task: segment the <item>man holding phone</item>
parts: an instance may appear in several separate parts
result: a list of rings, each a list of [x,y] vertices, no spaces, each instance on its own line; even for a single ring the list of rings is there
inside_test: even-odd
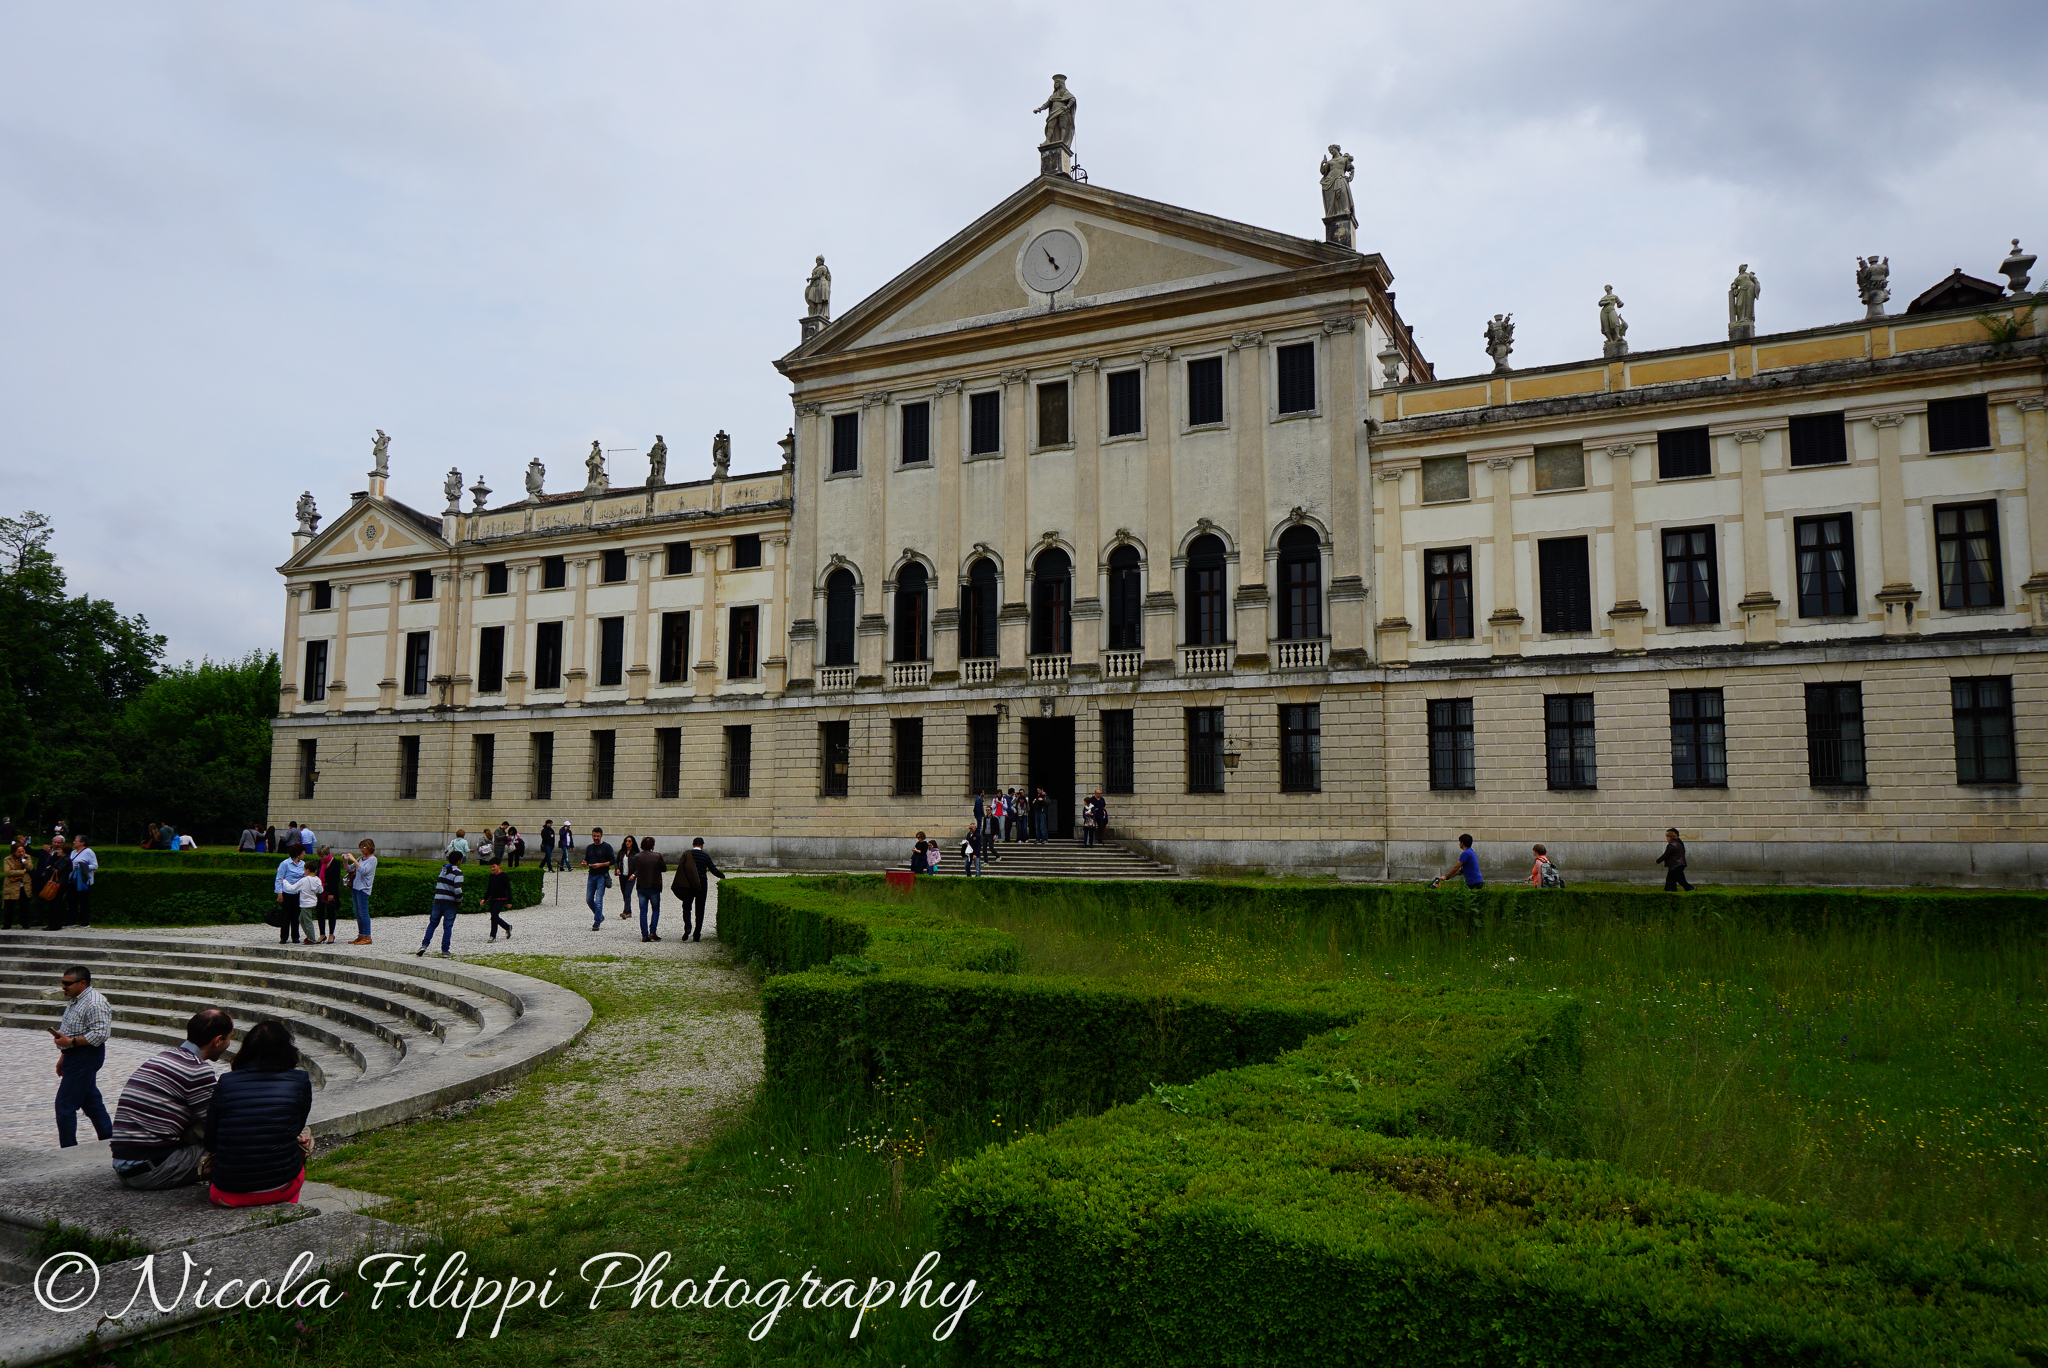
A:
[[[95,1079],[105,1060],[105,1045],[111,1033],[113,1014],[107,999],[91,986],[91,970],[79,965],[65,969],[60,980],[68,1003],[58,1026],[49,1028],[60,1056],[55,1069],[61,1080],[56,1097],[56,1117],[60,1148],[77,1146],[77,1112],[83,1108],[99,1139],[110,1140],[113,1128]]]

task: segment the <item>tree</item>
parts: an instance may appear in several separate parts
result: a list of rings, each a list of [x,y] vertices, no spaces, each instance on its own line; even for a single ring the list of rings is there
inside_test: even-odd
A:
[[[206,659],[167,670],[125,706],[115,730],[120,807],[141,820],[168,820],[181,832],[191,831],[204,840],[231,839],[247,822],[260,821],[266,808],[271,754],[271,725],[280,688],[280,665],[276,652],[253,651],[239,660],[218,663]]]

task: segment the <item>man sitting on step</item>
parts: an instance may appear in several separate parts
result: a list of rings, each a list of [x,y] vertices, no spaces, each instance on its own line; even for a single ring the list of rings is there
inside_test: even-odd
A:
[[[161,1190],[198,1182],[205,1121],[217,1081],[211,1061],[221,1058],[230,1045],[234,1024],[227,1011],[211,1007],[200,1010],[188,1022],[185,1041],[148,1059],[135,1070],[121,1092],[116,1112],[111,1149],[114,1169],[123,1184],[132,1189]]]

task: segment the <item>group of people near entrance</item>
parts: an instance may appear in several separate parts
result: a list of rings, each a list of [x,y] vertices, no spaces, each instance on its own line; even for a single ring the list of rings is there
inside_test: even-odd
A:
[[[96,1082],[113,1024],[113,1008],[92,984],[90,968],[75,965],[61,972],[67,1009],[51,1034],[58,1051],[56,1113],[60,1147],[77,1145],[77,1113],[83,1110],[100,1140],[110,1140],[113,1169],[125,1187],[157,1191],[206,1182],[211,1202],[226,1207],[297,1203],[314,1141],[308,1125],[313,1090],[289,1028],[274,1019],[260,1022],[246,1032],[225,1076],[217,1074],[212,1062],[228,1054],[236,1027],[228,1011],[215,1007],[202,1008],[187,1021],[185,1041],[142,1062],[124,1086],[111,1119]]]
[[[1685,844],[1676,828],[1667,828],[1665,847],[1653,862],[1666,868],[1665,891],[1694,891],[1686,876],[1687,857]],[[1433,889],[1452,877],[1460,877],[1469,889],[1485,886],[1477,854],[1473,847],[1473,838],[1469,833],[1458,836],[1459,851],[1454,863],[1429,884]],[[1534,861],[1527,881],[1534,887],[1562,889],[1565,882],[1560,866],[1544,844],[1539,843],[1532,846]]]
[[[17,831],[11,818],[0,823],[0,847],[7,851],[0,863],[0,930],[13,928],[28,929],[31,916],[41,915],[46,931],[62,930],[69,923],[90,930],[91,894],[100,863],[85,833],[71,833],[59,822],[45,846],[32,849],[28,832]]]

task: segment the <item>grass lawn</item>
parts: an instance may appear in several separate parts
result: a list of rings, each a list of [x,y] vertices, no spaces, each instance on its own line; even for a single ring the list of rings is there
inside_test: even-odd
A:
[[[1593,1157],[1708,1188],[1819,1206],[1849,1221],[1898,1220],[1928,1232],[1998,1241],[2037,1261],[2048,1229],[2042,1102],[2048,1095],[2048,948],[2040,931],[2010,925],[1935,933],[1905,918],[1798,930],[1690,913],[1677,899],[1669,916],[1501,921],[1461,894],[1444,894],[1444,916],[1180,914],[1146,904],[1111,909],[1086,894],[1019,897],[963,881],[921,881],[916,898],[1018,934],[1029,972],[1075,973],[1210,991],[1279,980],[1366,976],[1402,983],[1532,988],[1578,994],[1588,1006],[1586,1102]],[[572,1279],[579,1261],[604,1250],[673,1251],[670,1276],[818,1277],[902,1278],[933,1243],[923,1191],[951,1159],[1056,1117],[934,1116],[886,1089],[864,1110],[757,1101],[732,1064],[750,1049],[759,980],[740,967],[713,974],[661,962],[500,957],[489,961],[575,988],[597,1006],[590,1039],[498,1101],[369,1135],[318,1158],[315,1177],[392,1195],[382,1215],[442,1233],[491,1274]],[[762,1342],[746,1338],[760,1311],[587,1310],[588,1288],[549,1312],[515,1311],[498,1340],[454,1339],[455,1313],[370,1313],[362,1292],[303,1324],[272,1313],[241,1317],[122,1357],[135,1365],[555,1363],[962,1363],[957,1341],[931,1340],[940,1311],[871,1316],[855,1341],[849,1313],[790,1309]]]

